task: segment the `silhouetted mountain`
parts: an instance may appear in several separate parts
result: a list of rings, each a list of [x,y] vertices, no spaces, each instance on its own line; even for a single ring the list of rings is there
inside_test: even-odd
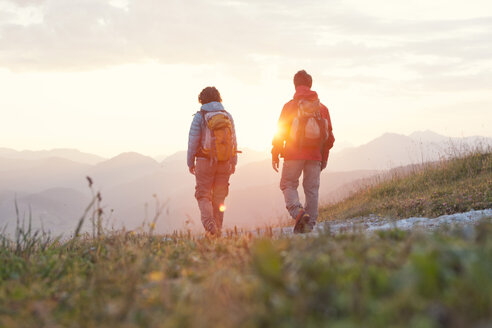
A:
[[[238,168],[248,164],[256,162],[263,161],[267,159],[271,160],[271,155],[269,150],[261,151],[254,150],[249,148],[242,148],[242,153],[238,154]]]
[[[424,143],[439,145],[447,150],[460,151],[465,151],[469,149],[474,147],[481,146],[492,145],[492,138],[485,137],[481,136],[459,137],[447,137],[428,130],[424,131],[418,131],[413,133],[408,136],[416,141]]]
[[[160,163],[166,159],[169,155],[167,154],[162,154],[154,156],[153,157],[156,161]]]
[[[436,160],[458,154],[471,149],[479,143],[483,145],[492,145],[492,138],[477,137],[459,138],[449,138],[430,131],[416,132],[408,136],[392,133],[387,133],[373,140],[366,144],[356,147],[348,148],[330,155],[328,167],[329,171],[350,171],[363,169],[378,170],[385,170],[394,167],[426,162]]]
[[[35,151],[27,150],[21,151],[17,151],[12,149],[4,148],[0,148],[0,157],[7,158],[15,159],[36,160],[44,159],[54,157],[62,158],[76,162],[87,164],[96,164],[106,159],[99,156],[93,154],[85,153],[75,149],[58,149]]]
[[[127,152],[119,155],[106,161],[100,163],[87,171],[87,175],[92,178],[96,185],[106,189],[135,179],[149,174],[149,172],[153,172],[159,168],[159,163],[150,157],[145,156],[134,152]]]
[[[410,138],[414,140],[419,142],[436,143],[441,143],[449,140],[450,138],[441,135],[429,130],[425,130],[427,131],[416,131],[409,135]]]
[[[0,228],[8,223],[10,228],[15,226],[15,198],[24,216],[31,206],[34,223],[42,219],[46,228],[57,232],[64,231],[72,232],[91,197],[85,177],[90,176],[94,182],[94,190],[102,192],[102,205],[106,214],[111,213],[111,220],[117,228],[123,225],[130,229],[140,227],[145,217],[149,221],[155,213],[155,200],[166,204],[164,213],[157,223],[158,232],[184,228],[185,222],[191,222],[191,226],[201,230],[198,207],[194,198],[195,177],[188,172],[185,150],[166,157],[161,163],[137,153],[124,153],[94,165],[83,164],[60,158],[30,159],[0,158]],[[320,200],[324,202],[334,201],[344,197],[363,181],[381,170],[404,165],[434,160],[473,145],[479,139],[492,145],[491,138],[474,137],[458,139],[441,136],[430,131],[414,132],[410,136],[388,133],[364,145],[331,153],[327,170],[322,173],[321,179]],[[282,194],[279,188],[280,174],[272,171],[269,153],[246,149],[239,156],[238,168],[230,181],[230,194],[226,201],[227,208],[225,226],[255,226],[275,222],[279,218],[287,216]]]
[[[269,151],[258,151],[247,148],[243,148],[241,153],[238,154],[238,167],[246,165],[250,163],[264,160],[271,157]],[[179,151],[165,158],[161,163],[163,166],[169,165],[172,163],[180,165],[186,165],[187,153],[186,151]]]
[[[406,136],[392,133],[387,133],[362,146],[352,148],[348,148],[330,156],[328,167],[329,171],[349,171],[363,169],[387,169],[391,167],[400,165],[404,162],[418,161],[418,144],[414,142],[411,138]]]
[[[0,199],[0,212],[1,216],[0,223],[3,228],[7,223],[10,233],[15,228],[17,217],[15,206],[16,201],[19,211],[19,220],[27,225],[30,215],[32,218],[32,226],[34,230],[43,228],[55,235],[73,233],[80,218],[90,200],[90,195],[72,189],[64,188],[53,188],[37,193],[22,195],[11,193],[5,193]],[[86,231],[89,227],[88,223],[84,228]]]
[[[333,153],[341,151],[348,148],[352,148],[355,146],[351,143],[346,141],[339,141],[337,140],[334,145],[334,149],[333,147],[331,151]]]
[[[0,170],[0,189],[8,189],[25,192],[39,192],[43,190],[55,187],[64,187],[78,189],[85,188],[86,185],[84,181],[85,173],[91,166],[86,164],[77,163],[72,161],[60,158],[47,158],[47,159],[27,161],[23,160],[19,160],[19,166],[14,168],[12,160],[8,160],[0,159],[0,167],[4,167],[4,170]]]
[[[0,157],[0,172],[5,172],[18,170],[32,168],[39,165],[40,161],[38,160],[28,160],[20,159],[6,158]]]
[[[179,151],[167,157],[160,163],[163,164],[173,162],[180,162],[185,164],[186,166],[187,151]]]

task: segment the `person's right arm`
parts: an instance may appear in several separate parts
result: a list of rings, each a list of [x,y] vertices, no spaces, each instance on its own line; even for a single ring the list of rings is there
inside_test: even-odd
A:
[[[195,159],[200,145],[201,133],[201,119],[202,117],[200,113],[196,113],[194,117],[189,131],[188,147],[187,156],[187,164],[189,168],[190,173],[194,174],[195,166]]]

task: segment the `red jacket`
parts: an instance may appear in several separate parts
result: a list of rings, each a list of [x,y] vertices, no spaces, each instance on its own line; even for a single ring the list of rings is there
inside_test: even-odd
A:
[[[286,160],[308,160],[327,161],[330,149],[332,148],[335,140],[332,130],[332,126],[328,108],[322,104],[320,109],[321,117],[327,120],[328,124],[328,138],[321,147],[311,148],[299,148],[299,146],[289,140],[290,128],[294,119],[297,115],[297,104],[300,99],[315,100],[319,98],[316,92],[305,86],[298,86],[292,100],[285,104],[282,110],[278,123],[278,130],[272,142],[272,156],[277,159],[280,154]]]

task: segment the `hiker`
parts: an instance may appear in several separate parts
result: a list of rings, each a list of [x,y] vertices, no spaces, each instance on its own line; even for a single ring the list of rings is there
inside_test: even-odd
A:
[[[312,78],[304,69],[296,73],[293,79],[296,91],[292,100],[284,105],[278,123],[278,130],[272,142],[272,167],[278,173],[279,165],[279,156],[284,158],[281,176],[280,187],[284,196],[286,207],[291,217],[295,220],[294,233],[303,233],[313,231],[318,215],[318,194],[320,183],[320,173],[327,165],[329,151],[333,146],[334,138],[330,116],[327,107],[320,103],[317,93],[311,90]],[[300,174],[303,173],[303,186],[305,197],[305,207],[300,204],[298,190]]]
[[[219,91],[214,87],[205,87],[199,95],[198,100],[202,105],[200,109],[194,116],[189,133],[187,157],[187,162],[190,173],[195,175],[196,181],[195,195],[201,214],[201,220],[206,232],[212,235],[220,235],[222,226],[225,208],[224,201],[228,193],[230,175],[234,173],[237,162],[237,143],[233,117],[224,109]]]

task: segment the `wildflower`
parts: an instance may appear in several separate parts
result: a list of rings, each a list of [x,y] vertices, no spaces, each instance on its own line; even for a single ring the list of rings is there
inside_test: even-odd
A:
[[[154,282],[162,281],[164,279],[164,275],[163,272],[159,271],[153,271],[148,274],[148,280]]]

